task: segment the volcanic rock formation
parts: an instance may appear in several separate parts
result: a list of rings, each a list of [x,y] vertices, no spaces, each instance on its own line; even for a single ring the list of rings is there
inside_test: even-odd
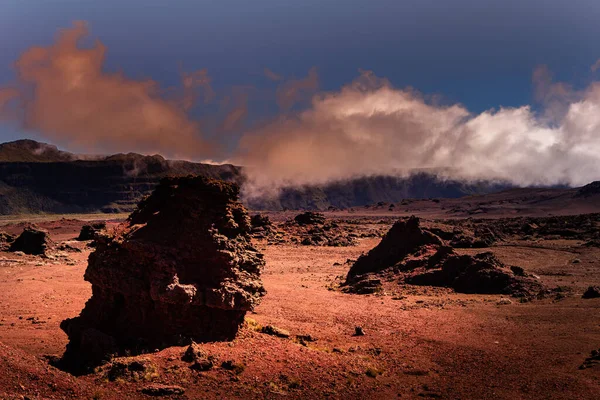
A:
[[[500,262],[492,252],[481,253],[474,256],[456,254],[452,247],[445,245],[444,240],[427,229],[421,228],[419,219],[411,216],[409,219],[396,222],[380,243],[368,253],[360,257],[351,268],[346,279],[344,290],[358,294],[373,293],[381,290],[381,280],[378,276],[384,274],[397,276],[400,283],[448,287],[463,293],[508,294],[519,296],[531,296],[540,292],[544,288],[537,280],[526,274],[521,267],[509,267]]]
[[[86,241],[95,239],[96,235],[100,233],[101,231],[106,229],[106,223],[102,222],[99,223],[95,223],[87,225],[83,225],[78,236],[77,240],[82,241]]]
[[[114,354],[137,353],[191,341],[228,340],[233,338],[243,321],[245,313],[253,309],[265,293],[260,277],[264,261],[262,256],[249,242],[250,225],[246,210],[238,201],[239,188],[233,184],[207,178],[190,176],[182,178],[164,178],[151,196],[141,202],[125,223],[121,224],[112,235],[101,235],[96,238],[97,248],[90,256],[84,278],[92,284],[92,296],[79,316],[62,322],[61,327],[67,334],[70,340],[62,361],[65,367],[75,372],[83,372]]]
[[[46,255],[46,251],[51,243],[47,231],[31,226],[25,228],[21,234],[12,243],[9,249],[11,252],[21,251],[26,254],[35,255]]]

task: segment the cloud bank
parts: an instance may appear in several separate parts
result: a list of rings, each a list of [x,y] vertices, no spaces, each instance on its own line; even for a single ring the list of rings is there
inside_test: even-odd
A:
[[[286,115],[244,136],[241,141],[237,161],[247,167],[249,181],[246,194],[253,196],[275,191],[282,187],[324,183],[369,175],[406,175],[416,169],[430,169],[444,178],[467,180],[497,180],[524,186],[561,184],[582,185],[600,178],[600,83],[593,83],[583,91],[575,92],[568,85],[552,82],[551,78],[543,68],[533,75],[540,101],[548,105],[544,113],[534,113],[530,106],[492,110],[475,115],[460,105],[438,105],[427,101],[415,91],[395,88],[387,81],[367,72],[340,90],[314,95],[310,108],[296,115]]]
[[[246,194],[250,196],[276,194],[281,187],[318,184],[372,175],[407,175],[416,169],[428,169],[443,178],[473,181],[496,180],[524,186],[564,184],[576,186],[600,179],[600,83],[594,81],[587,88],[575,90],[570,84],[554,82],[548,68],[540,67],[533,74],[535,99],[541,107],[504,107],[475,114],[459,104],[448,105],[433,101],[413,90],[400,88],[366,70],[357,79],[336,91],[318,92],[319,82],[317,70],[313,67],[303,79],[287,79],[266,68],[264,74],[278,85],[271,97],[281,113],[267,122],[261,117],[254,127],[248,127],[252,89],[240,89],[221,101],[224,111],[223,120],[214,124],[214,132],[201,132],[200,122],[189,116],[194,106],[210,103],[217,97],[206,69],[182,74],[182,84],[180,89],[163,89],[153,80],[136,80],[102,70],[106,49],[98,40],[92,47],[82,48],[79,42],[88,35],[86,23],[78,22],[71,28],[60,31],[55,43],[47,47],[33,47],[24,52],[14,65],[19,78],[15,84],[0,90],[0,119],[21,121],[24,128],[35,130],[55,144],[91,152],[120,152],[133,150],[147,154],[159,153],[172,158],[228,160],[245,166],[247,175]],[[239,132],[245,132],[236,145]]]

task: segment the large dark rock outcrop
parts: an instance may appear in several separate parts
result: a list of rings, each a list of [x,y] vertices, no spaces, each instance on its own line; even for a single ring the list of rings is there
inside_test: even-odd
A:
[[[243,321],[245,313],[253,309],[265,292],[259,276],[264,262],[261,254],[251,245],[249,240],[250,224],[245,208],[238,201],[238,187],[233,184],[201,177],[164,178],[151,196],[141,202],[125,223],[119,226],[113,234],[97,236],[97,250],[90,255],[85,277],[92,285],[93,294],[79,316],[62,322],[61,327],[67,334],[70,340],[62,361],[65,367],[77,372],[85,372],[87,368],[98,364],[115,354],[136,353],[190,341],[232,340]]]
[[[344,285],[344,291],[361,294],[372,293],[382,290],[380,275],[395,276],[399,283],[448,287],[462,293],[507,294],[518,296],[532,296],[539,293],[544,288],[537,280],[526,274],[521,267],[507,267],[490,252],[481,253],[474,256],[457,254],[452,247],[446,245],[445,241],[427,229],[421,227],[419,219],[411,216],[409,219],[396,222],[379,244],[365,255],[360,256],[350,269]]]

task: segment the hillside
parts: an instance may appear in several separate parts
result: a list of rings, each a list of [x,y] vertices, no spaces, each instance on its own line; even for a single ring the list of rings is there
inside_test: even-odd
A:
[[[133,153],[88,157],[62,151],[54,146],[29,140],[21,140],[0,145],[0,215],[27,213],[48,213],[129,212],[142,197],[150,193],[162,177],[198,174],[240,183],[244,182],[243,168],[229,164],[218,165],[168,160],[159,155],[147,156]],[[454,199],[466,196],[479,196],[510,189],[505,185],[488,182],[470,183],[438,179],[435,175],[420,172],[405,178],[386,176],[365,177],[318,186],[308,186],[284,189],[278,198],[259,198],[246,202],[249,207],[256,210],[288,210],[362,207],[379,203],[399,203],[406,199]],[[554,197],[558,194],[564,198],[575,197],[586,203],[598,191],[596,186],[591,186],[580,192],[569,189],[513,189],[496,197],[532,196],[539,201],[539,196]],[[448,204],[448,208],[462,208],[460,203]],[[470,201],[487,203],[485,198]],[[509,204],[508,200],[504,199],[498,204]]]

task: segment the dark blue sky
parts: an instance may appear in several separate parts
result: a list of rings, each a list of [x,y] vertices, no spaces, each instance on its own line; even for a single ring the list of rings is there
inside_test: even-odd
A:
[[[46,45],[52,42],[58,28],[71,26],[73,20],[89,21],[92,36],[98,38],[108,47],[107,69],[122,69],[129,77],[151,77],[166,86],[178,83],[180,66],[189,71],[207,67],[216,91],[235,85],[274,86],[262,75],[265,66],[286,77],[303,77],[312,66],[318,67],[321,89],[337,89],[357,76],[359,68],[373,70],[378,76],[386,77],[397,87],[411,86],[427,94],[442,94],[447,101],[464,103],[473,112],[500,106],[517,106],[532,102],[531,72],[538,64],[546,64],[558,78],[582,87],[592,79],[589,68],[600,56],[600,1],[596,0],[335,0],[220,0],[216,1],[152,0],[3,0],[0,15],[0,84],[6,84],[15,77],[10,65],[22,51],[33,45]],[[22,133],[0,126],[0,141],[12,138]]]

